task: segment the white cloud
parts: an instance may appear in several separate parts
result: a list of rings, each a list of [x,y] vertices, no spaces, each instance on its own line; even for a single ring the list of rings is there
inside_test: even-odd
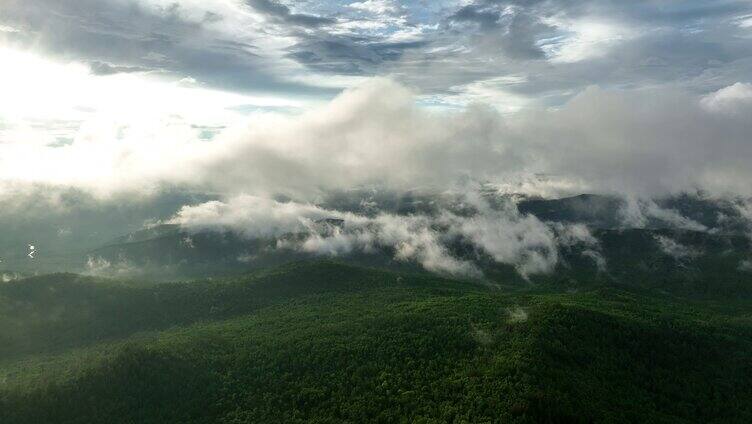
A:
[[[267,114],[251,117],[247,123],[231,125],[208,142],[200,137],[201,132],[188,117],[158,114],[132,122],[130,112],[145,102],[131,95],[130,106],[122,105],[111,110],[123,113],[97,114],[81,124],[69,146],[47,147],[47,141],[5,140],[0,146],[0,179],[4,181],[72,185],[106,193],[172,184],[225,193],[282,194],[311,199],[326,191],[374,184],[397,190],[425,187],[443,190],[465,180],[488,181],[502,186],[523,176],[543,173],[550,176],[531,188],[545,193],[544,185],[576,193],[586,192],[630,194],[639,198],[702,189],[714,196],[750,194],[752,148],[746,135],[752,132],[751,108],[739,103],[732,111],[705,109],[697,97],[677,90],[604,90],[592,87],[559,109],[548,110],[530,109],[503,116],[492,108],[473,104],[457,112],[430,110],[416,106],[414,93],[391,80],[376,78],[344,92],[333,100],[296,116]],[[643,212],[694,230],[701,226],[646,204]],[[212,103],[211,95],[195,97],[179,95],[169,102],[209,103],[184,115],[198,116],[203,107],[215,108],[227,99]],[[171,90],[195,90],[171,86]],[[152,104],[143,110],[154,111]]]
[[[655,235],[654,237],[662,252],[670,256],[675,259],[680,260],[690,259],[699,256],[703,252],[688,246],[684,245],[669,237],[660,235]]]
[[[86,268],[83,274],[88,275],[104,277],[127,278],[136,276],[142,273],[140,269],[127,260],[122,258],[115,262],[99,257],[89,256],[87,259]]]
[[[0,32],[11,33],[16,33],[20,32],[20,30],[14,27],[13,27],[6,25],[0,25]]]
[[[522,276],[534,274],[552,272],[559,259],[555,234],[551,229],[536,218],[530,215],[524,216],[519,214],[514,206],[507,203],[502,210],[494,210],[476,201],[474,205],[480,208],[480,213],[468,218],[451,220],[450,231],[468,240],[488,254],[496,261],[501,263],[514,264]]]
[[[752,147],[745,136],[752,128],[749,108],[740,108],[733,113],[711,113],[701,107],[697,97],[675,89],[631,90],[607,90],[591,87],[559,109],[546,111],[526,111],[507,121],[509,128],[533,158],[539,159],[541,168],[552,174],[577,179],[587,190],[637,194],[647,196],[701,189],[716,195],[750,193],[750,187],[743,182],[751,176],[747,163],[752,154]]]
[[[744,15],[742,15],[737,17],[734,21],[739,27],[744,28],[752,28],[752,15],[748,14]]]
[[[711,111],[719,112],[734,113],[738,111],[745,112],[749,112],[750,106],[752,106],[752,84],[748,83],[737,83],[721,89],[702,98],[701,105]]]
[[[314,205],[294,202],[281,202],[256,196],[242,195],[223,202],[210,202],[194,206],[185,206],[171,221],[190,231],[212,230],[217,231],[231,230],[250,238],[260,237],[278,238],[288,234],[302,233],[307,235],[304,241],[280,239],[277,247],[296,249],[308,252],[331,256],[345,255],[357,251],[372,252],[378,249],[392,249],[396,260],[418,262],[428,270],[458,276],[479,277],[481,272],[470,262],[457,259],[450,254],[443,242],[442,235],[432,227],[438,222],[427,216],[402,216],[383,214],[370,218],[333,210],[326,210]],[[343,227],[332,226],[320,221],[335,218],[344,220]]]
[[[403,12],[403,7],[393,0],[365,0],[365,1],[349,3],[348,7],[358,10],[364,11],[376,15],[395,15]]]
[[[370,217],[334,210],[328,210],[311,204],[292,202],[282,202],[255,196],[241,195],[222,202],[216,201],[183,208],[171,221],[190,231],[212,230],[217,231],[231,230],[247,237],[279,238],[278,247],[293,249],[330,256],[339,256],[357,252],[391,251],[395,260],[417,262],[430,271],[457,276],[477,278],[483,274],[471,258],[459,257],[452,252],[451,245],[458,241],[469,244],[472,248],[500,263],[513,265],[523,277],[553,271],[559,260],[559,246],[570,247],[578,243],[597,249],[597,242],[584,226],[555,224],[555,229],[532,216],[521,215],[511,202],[498,209],[494,209],[470,190],[464,195],[465,203],[475,208],[476,213],[466,216],[445,210],[435,216],[423,215],[408,216],[383,213]],[[304,234],[304,239],[282,237],[291,234]],[[340,224],[326,223],[327,219],[342,220]]]
[[[194,124],[228,124],[242,117],[227,109],[232,106],[252,104],[262,107],[301,106],[301,102],[293,99],[267,95],[245,95],[200,88],[197,80],[187,76],[183,78],[158,74],[140,74],[126,73],[102,76],[92,75],[89,66],[82,63],[52,61],[29,52],[6,48],[0,47],[0,89],[3,93],[3,100],[0,104],[0,117],[17,121],[50,120],[76,120],[83,121],[101,116],[118,121],[138,122],[157,116],[180,116]]]
[[[704,225],[682,215],[677,210],[662,208],[651,199],[639,198],[629,195],[624,198],[625,202],[622,208],[619,212],[622,219],[623,226],[629,228],[643,228],[649,225],[649,220],[656,220],[665,225],[667,225],[671,228],[695,231],[706,231],[709,229]]]
[[[527,82],[527,77],[524,75],[507,75],[484,80],[475,81],[466,85],[451,87],[450,91],[457,93],[449,96],[442,96],[442,102],[460,106],[466,106],[472,102],[488,104],[496,107],[499,111],[507,113],[511,112],[515,112],[530,104],[530,99],[526,96],[515,94],[509,87]]]
[[[539,45],[553,63],[574,63],[606,55],[610,49],[619,43],[628,40],[637,36],[637,32],[618,23],[587,19],[571,21],[557,17],[543,18],[544,22],[557,28],[566,34],[552,39],[539,40]]]
[[[579,223],[573,224],[552,223],[550,224],[556,233],[558,243],[566,247],[584,246],[589,247],[597,247],[599,243],[597,239],[592,234],[587,226]]]
[[[288,202],[280,202],[266,198],[248,195],[241,195],[232,198],[226,202],[213,201],[194,206],[187,206],[181,209],[171,222],[181,224],[184,228],[195,231],[208,229],[221,230],[229,228],[249,238],[266,237],[278,237],[288,233],[306,231],[315,221],[329,217],[330,212],[311,204]]]

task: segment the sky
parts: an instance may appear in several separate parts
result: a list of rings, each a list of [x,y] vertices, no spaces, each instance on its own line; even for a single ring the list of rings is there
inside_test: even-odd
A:
[[[346,219],[348,232],[323,239],[313,234],[300,249],[332,254],[389,245],[405,259],[418,261],[428,269],[473,275],[478,269],[449,255],[437,225],[483,249],[498,261],[516,264],[522,274],[550,270],[557,264],[557,248],[573,239],[590,244],[588,233],[580,228],[554,228],[511,208],[490,210],[476,194],[480,184],[504,192],[553,197],[590,193],[620,195],[641,214],[673,217],[650,200],[683,193],[721,199],[752,199],[752,2],[748,0],[627,1],[603,0],[349,0],[0,0],[0,215],[15,226],[31,213],[55,220],[74,207],[106,216],[124,204],[137,205],[139,220],[122,225],[98,225],[99,240],[155,222],[157,215],[188,228],[226,227],[251,235],[299,231],[324,216]],[[330,193],[375,187],[392,192],[459,192],[480,214],[472,219],[448,209],[434,216],[358,215],[321,206]],[[71,228],[50,226],[57,238],[73,237]],[[145,210],[148,204],[159,205],[159,214]],[[684,227],[698,228],[677,217]]]
[[[752,2],[748,1],[470,0],[410,1],[158,0],[1,0],[0,9],[0,179],[5,187],[39,184],[82,187],[103,194],[142,187],[186,184],[206,190],[299,193],[341,186],[378,183],[401,188],[470,179],[525,186],[534,175],[547,175],[551,192],[587,190],[647,194],[698,190],[744,194],[750,148],[746,135],[752,95]]]

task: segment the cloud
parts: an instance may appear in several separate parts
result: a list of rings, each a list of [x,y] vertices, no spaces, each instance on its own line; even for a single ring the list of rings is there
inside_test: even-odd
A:
[[[470,262],[458,259],[451,255],[443,242],[442,235],[433,227],[436,223],[432,218],[425,216],[400,216],[389,214],[381,214],[372,218],[334,210],[327,210],[311,204],[292,202],[279,202],[271,199],[254,196],[243,195],[230,199],[226,202],[210,202],[194,206],[185,206],[170,222],[179,224],[188,231],[223,231],[230,230],[249,238],[279,238],[278,247],[293,249],[329,256],[347,255],[355,251],[373,252],[379,249],[390,249],[396,260],[417,262],[430,271],[465,277],[480,277],[480,271]],[[290,234],[307,234],[304,240],[289,239],[282,237]],[[327,223],[327,219],[342,219],[343,224],[332,225]]]
[[[567,247],[584,246],[593,248],[598,246],[599,244],[598,240],[592,235],[589,229],[586,225],[580,223],[574,224],[551,223],[550,224],[556,233],[558,242],[563,246]]]
[[[554,28],[545,22],[538,16],[524,8],[516,8],[503,4],[491,4],[491,2],[481,2],[463,6],[447,18],[452,27],[457,24],[471,24],[477,27],[476,40],[483,52],[493,44],[500,48],[505,57],[524,60],[544,58],[544,52],[540,45],[539,40],[555,37]]]
[[[85,268],[84,275],[88,275],[102,277],[127,278],[143,275],[143,271],[125,259],[121,259],[114,263],[103,258],[98,257],[88,256]]]
[[[121,66],[113,65],[108,63],[96,61],[89,62],[89,66],[92,74],[97,75],[111,75],[119,73],[145,72],[149,71],[149,69],[136,66]]]
[[[239,2],[176,2],[165,0],[45,0],[29,1],[11,0],[4,3],[0,25],[17,26],[26,30],[15,33],[0,33],[0,44],[38,53],[64,61],[74,60],[92,64],[92,72],[100,76],[130,70],[159,70],[178,79],[189,75],[215,88],[247,93],[254,92],[294,93],[301,95],[332,93],[327,89],[318,89],[283,77],[291,73],[289,65],[269,54],[259,54],[288,44],[285,31],[261,31],[264,21],[242,10]],[[277,10],[276,19],[295,22],[299,25],[313,25],[324,18],[292,13],[284,6],[276,10],[272,1],[259,1],[259,6],[269,14]]]
[[[594,250],[590,249],[582,250],[582,256],[589,258],[594,262],[599,273],[603,273],[607,272],[607,261],[599,251]]]
[[[496,262],[510,264],[514,264],[520,274],[526,277],[532,274],[543,273],[550,273],[558,262],[558,247],[554,232],[547,226],[531,215],[520,215],[515,206],[506,202],[501,210],[494,210],[476,200],[473,205],[480,208],[478,215],[465,218],[451,220],[450,232],[468,241],[492,257]]]
[[[315,221],[329,217],[331,212],[311,204],[288,202],[279,202],[272,199],[247,195],[232,197],[228,202],[212,201],[193,206],[187,206],[182,208],[170,223],[178,223],[188,230],[195,231],[208,229],[213,230],[231,229],[249,238],[275,238],[290,233],[306,231]]]
[[[475,278],[482,277],[481,267],[475,262],[477,255],[486,255],[495,262],[514,266],[523,277],[553,272],[559,261],[559,247],[570,248],[576,244],[597,250],[598,244],[584,225],[545,224],[531,215],[522,215],[510,201],[505,201],[494,208],[474,191],[470,190],[459,196],[472,212],[460,212],[442,208],[432,215],[426,214],[401,215],[384,212],[371,216],[323,208],[309,203],[283,202],[256,196],[242,195],[223,201],[215,201],[182,208],[170,222],[181,226],[188,231],[231,231],[249,238],[276,238],[278,249],[292,249],[329,256],[341,256],[359,252],[371,253],[388,252],[396,260],[418,263],[429,271],[456,276]],[[467,245],[475,254],[459,254],[456,249],[461,245]]]
[[[510,94],[522,97],[529,103],[558,106],[592,84],[607,88],[681,85],[692,91],[715,90],[744,79],[750,68],[750,44],[742,42],[749,36],[749,30],[734,25],[739,16],[748,16],[752,9],[747,1],[722,2],[692,1],[680,8],[649,2],[580,1],[509,1],[477,0],[457,4],[452,12],[445,16],[439,29],[428,36],[430,53],[410,54],[405,62],[394,67],[409,83],[423,88],[448,103],[447,87],[460,87],[509,75],[526,75],[526,82],[510,87]],[[420,71],[432,69],[432,78],[424,78]]]
[[[424,3],[373,0],[345,2],[283,2],[276,0],[199,1],[147,0],[8,0],[0,17],[0,42],[40,52],[60,59],[113,64],[123,68],[157,69],[178,79],[189,75],[212,88],[247,92],[273,92],[296,96],[333,96],[332,81],[338,81],[338,88],[352,86],[342,77],[390,75],[450,105],[457,101],[455,91],[483,81],[524,74],[525,81],[510,88],[510,93],[531,104],[560,105],[592,83],[605,88],[680,85],[694,92],[715,90],[747,78],[752,66],[748,24],[752,6],[744,0],[718,2],[691,0],[681,7],[652,2],[580,1],[439,1]]]
[[[331,193],[370,186],[402,193],[417,189],[435,194],[484,182],[514,192],[552,196],[590,192],[627,196],[623,222],[630,226],[664,225],[698,231],[708,228],[650,199],[682,192],[703,193],[710,198],[751,196],[752,118],[750,4],[746,1],[690,1],[680,5],[657,2],[579,1],[439,1],[422,4],[377,0],[351,1],[345,5],[330,2],[119,0],[8,0],[0,17],[0,92],[0,195],[11,199],[21,191],[78,189],[101,198],[154,193],[166,188],[218,194],[225,201],[186,211],[221,225],[229,210],[274,209],[268,204],[240,204],[243,194],[263,199],[295,198],[298,206],[266,224],[280,227],[255,236],[278,236],[280,231],[303,231],[335,211],[314,205]],[[471,242],[480,253],[516,265],[524,274],[550,269],[558,262],[557,251],[569,243],[586,242],[585,229],[561,228],[495,209],[465,218],[452,209],[441,215],[413,218],[383,214],[380,222],[365,221],[364,240],[346,232],[307,241],[309,250],[335,253],[367,246],[368,237],[376,237],[404,257],[437,269],[443,265],[472,275],[471,263],[455,262],[445,234]],[[432,226],[456,227],[438,235]],[[416,235],[388,238],[406,229]],[[250,92],[272,92],[274,96],[249,96]],[[499,231],[496,221],[507,223],[509,230]]]
[[[512,115],[502,115],[490,108],[475,104],[459,112],[429,110],[416,105],[414,92],[392,81],[378,78],[348,90],[330,102],[296,116],[266,114],[252,118],[247,124],[232,126],[216,133],[209,144],[201,136],[201,131],[183,122],[168,121],[142,132],[105,125],[82,127],[70,145],[55,148],[42,145],[0,144],[0,180],[78,186],[105,193],[166,185],[186,186],[213,192],[275,195],[283,194],[300,199],[314,199],[331,191],[371,185],[402,191],[421,187],[441,191],[468,180],[504,184],[538,173],[548,175],[544,183],[570,192],[558,194],[613,193],[647,199],[676,193],[704,191],[715,197],[750,195],[752,147],[746,135],[752,132],[752,106],[740,105],[732,111],[706,109],[698,96],[677,89],[631,90],[606,90],[593,87],[558,109],[522,111]],[[642,216],[701,231],[703,226],[645,200],[637,204],[637,220]]]
[[[355,2],[348,4],[347,7],[366,12],[375,15],[389,15],[394,16],[399,15],[405,12],[405,7],[392,0],[364,0],[366,1]]]
[[[272,0],[246,0],[246,3],[255,10],[266,15],[274,20],[285,23],[309,27],[317,27],[333,23],[334,19],[313,15],[292,13],[288,6]]]
[[[493,9],[488,10],[473,4],[463,6],[447,18],[451,21],[456,22],[469,22],[477,24],[482,28],[493,28],[497,26],[500,18],[500,11]]]
[[[344,75],[373,75],[378,73],[387,61],[396,61],[402,57],[405,51],[422,48],[426,43],[421,40],[390,40],[386,37],[362,35],[340,34],[322,34],[314,37],[303,37],[300,41],[286,49],[288,52],[286,56],[316,71]]]
[[[570,35],[563,37],[554,37],[537,42],[541,49],[553,63],[574,63],[607,55],[609,51],[623,42],[637,37],[638,33],[632,29],[606,20],[598,20],[560,21],[554,18],[547,21],[552,28],[556,28]]]
[[[534,156],[542,160],[545,172],[575,178],[593,190],[604,190],[650,196],[683,191],[692,192],[704,190],[715,195],[741,194],[750,195],[750,190],[742,183],[748,176],[749,169],[744,163],[752,154],[752,147],[743,135],[752,129],[748,118],[752,110],[746,106],[740,106],[732,113],[707,111],[701,105],[697,96],[677,89],[629,90],[607,90],[591,87],[559,109],[542,112],[536,111],[508,122],[519,143],[533,148],[540,147]]]
[[[498,116],[490,109],[479,107],[458,115],[429,113],[415,106],[413,95],[409,90],[389,80],[375,79],[354,90],[348,90],[324,107],[295,118],[277,117],[254,122],[234,135],[227,134],[194,170],[196,176],[225,187],[238,183],[247,190],[258,189],[300,196],[307,196],[329,190],[372,184],[401,189],[425,186],[447,187],[463,177],[483,178],[484,174],[489,177],[507,162],[512,166],[513,155],[504,155],[496,137],[500,132]]]
[[[669,228],[680,229],[695,231],[708,231],[706,226],[682,215],[677,210],[662,208],[653,200],[646,198],[641,199],[633,196],[628,195],[624,198],[625,202],[619,212],[621,216],[624,227],[629,228],[643,228],[651,226],[655,226],[656,223]]]
[[[718,112],[735,113],[740,110],[743,111],[748,111],[752,105],[752,84],[748,83],[736,83],[705,96],[701,101],[701,105],[711,111]]]
[[[746,182],[752,172],[747,165],[752,155],[752,147],[745,137],[752,129],[749,117],[752,108],[739,106],[733,113],[709,111],[702,107],[697,97],[679,90],[607,90],[591,88],[558,110],[524,111],[513,116],[502,116],[488,108],[472,106],[459,113],[426,111],[415,106],[411,91],[388,80],[376,79],[343,94],[321,109],[296,118],[271,121],[270,128],[252,127],[244,134],[227,142],[228,155],[212,158],[204,164],[206,172],[268,187],[309,193],[318,189],[337,189],[370,184],[378,184],[400,189],[425,186],[448,187],[465,178],[481,181],[504,182],[519,174],[539,172],[577,183],[579,192],[618,193],[646,197],[701,190],[718,195],[752,194]],[[641,207],[644,213],[689,229],[702,230],[700,225],[645,202]]]
[[[654,238],[662,252],[671,257],[677,260],[685,260],[694,258],[702,254],[702,252],[698,250],[680,243],[669,237],[660,235],[655,235]]]
[[[194,206],[185,206],[171,221],[190,231],[221,231],[230,230],[249,238],[263,237],[280,239],[278,243],[279,248],[288,248],[330,256],[348,255],[354,251],[373,252],[379,249],[391,249],[396,260],[418,262],[428,270],[458,276],[478,277],[481,273],[472,263],[454,258],[442,242],[442,235],[431,226],[436,223],[428,216],[400,216],[385,213],[372,218],[334,210],[326,210],[314,205],[292,202],[280,202],[265,198],[244,195],[236,197],[224,202],[210,202]],[[282,236],[300,233],[308,235],[303,241],[282,238]],[[327,224],[326,219],[343,219],[343,226]]]

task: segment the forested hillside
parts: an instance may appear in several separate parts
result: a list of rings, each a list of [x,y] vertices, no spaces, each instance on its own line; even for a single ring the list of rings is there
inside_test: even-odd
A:
[[[67,275],[38,277],[0,286],[1,356],[0,423],[423,422],[750,422],[752,417],[752,315],[749,300],[689,298],[675,292],[607,287],[565,288],[550,284],[512,288],[443,279],[424,274],[404,274],[326,262],[296,264],[226,280],[168,284],[124,283]]]

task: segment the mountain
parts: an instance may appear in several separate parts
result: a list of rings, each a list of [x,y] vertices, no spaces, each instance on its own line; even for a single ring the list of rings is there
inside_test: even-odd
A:
[[[748,360],[752,352],[752,315],[749,300],[729,298],[722,302],[698,300],[652,290],[600,287],[572,291],[562,287],[528,287],[513,290],[413,273],[398,273],[329,262],[296,263],[225,280],[159,284],[143,282],[124,283],[66,274],[37,277],[0,286],[0,347],[0,423],[48,423],[423,422],[705,422],[744,423],[752,420],[752,369]]]
[[[661,287],[700,295],[749,292],[750,262],[749,224],[733,202],[705,198],[699,195],[683,195],[651,201],[626,199],[612,196],[584,194],[578,196],[554,199],[516,197],[514,206],[522,216],[533,216],[550,226],[579,224],[587,227],[596,245],[559,246],[554,273],[522,275],[514,263],[501,263],[465,240],[444,240],[450,256],[476,264],[485,282],[518,285],[555,283],[576,287],[604,284],[638,287]],[[144,225],[140,220],[139,230],[128,232],[134,223],[120,227],[126,233],[92,245],[92,240],[79,243],[71,237],[69,247],[48,251],[53,244],[36,244],[40,253],[32,260],[26,256],[24,243],[10,258],[2,258],[6,281],[18,272],[36,274],[64,271],[109,277],[168,281],[236,275],[296,261],[322,259],[322,254],[294,247],[309,235],[292,233],[272,238],[251,237],[232,230],[189,230],[173,224]],[[397,194],[370,190],[329,193],[320,205],[325,210],[354,212],[363,218],[385,213],[400,217],[435,216],[447,211],[462,217],[472,217],[473,207],[451,193],[424,193],[416,191]],[[336,250],[332,254],[350,263],[402,271],[420,271],[418,262],[396,258],[398,245]],[[489,188],[479,194],[493,207],[502,209],[510,204],[509,196]],[[161,217],[184,200],[204,201],[208,196],[176,196],[157,205]],[[329,236],[347,224],[342,218],[328,218],[312,228]],[[76,218],[77,235],[88,221],[97,229],[102,218],[76,209],[70,216]],[[147,216],[148,202],[141,206],[121,211],[117,221]],[[95,238],[116,232],[116,228],[108,228]],[[430,228],[437,233],[451,228]]]
[[[586,194],[555,199],[524,199],[516,204],[522,213],[531,214],[544,221],[582,223],[596,229],[610,229],[629,228],[635,225],[637,220],[644,228],[657,229],[674,228],[678,226],[689,226],[711,228],[718,228],[725,233],[740,233],[746,230],[745,223],[738,210],[731,201],[725,200],[705,198],[701,196],[684,194],[647,201],[637,199],[629,200],[622,197]]]
[[[80,265],[85,264],[87,251],[118,241],[125,234],[141,233],[145,225],[170,219],[182,206],[214,200],[216,196],[177,189],[159,189],[150,195],[135,198],[125,195],[101,199],[81,189],[53,189],[40,187],[27,193],[14,197],[14,201],[1,204],[0,213],[0,267],[18,271],[46,273],[64,270],[71,271],[83,270]],[[28,244],[35,245],[37,256],[32,260],[28,257]]]
[[[531,214],[544,221],[585,223],[596,228],[616,228],[620,226],[622,221],[619,213],[625,205],[624,199],[614,197],[584,194],[560,199],[526,199],[519,202],[518,207],[521,213]]]
[[[162,225],[118,238],[113,243],[86,253],[88,273],[129,277],[147,276],[151,278],[166,280],[207,277],[236,274],[287,263],[318,258],[319,255],[278,247],[279,240],[297,240],[303,235],[289,233],[280,239],[270,238],[249,238],[232,231],[208,231],[190,232],[173,225]],[[353,252],[346,256],[349,263],[400,269],[419,269],[414,265],[396,262],[388,252]]]
[[[553,273],[522,277],[514,266],[497,262],[493,258],[459,244],[453,247],[453,255],[475,261],[483,271],[485,282],[525,287],[531,283],[565,285],[573,288],[605,284],[609,285],[654,288],[704,296],[715,294],[752,295],[751,273],[739,267],[749,256],[752,246],[747,236],[677,229],[596,229],[591,232],[598,246],[578,246],[562,247],[559,252],[559,262]],[[230,231],[224,232],[209,231],[190,233],[173,226],[151,229],[148,234],[154,238],[145,237],[143,232],[128,237],[129,242],[114,244],[88,252],[88,272],[95,275],[166,280],[201,278],[236,274],[297,261],[322,259],[321,255],[292,249],[278,248],[276,239],[246,238]],[[419,265],[394,259],[394,252],[387,249],[373,249],[368,252],[354,251],[340,257],[349,263],[395,270],[420,271]],[[300,236],[288,235],[287,240]]]

